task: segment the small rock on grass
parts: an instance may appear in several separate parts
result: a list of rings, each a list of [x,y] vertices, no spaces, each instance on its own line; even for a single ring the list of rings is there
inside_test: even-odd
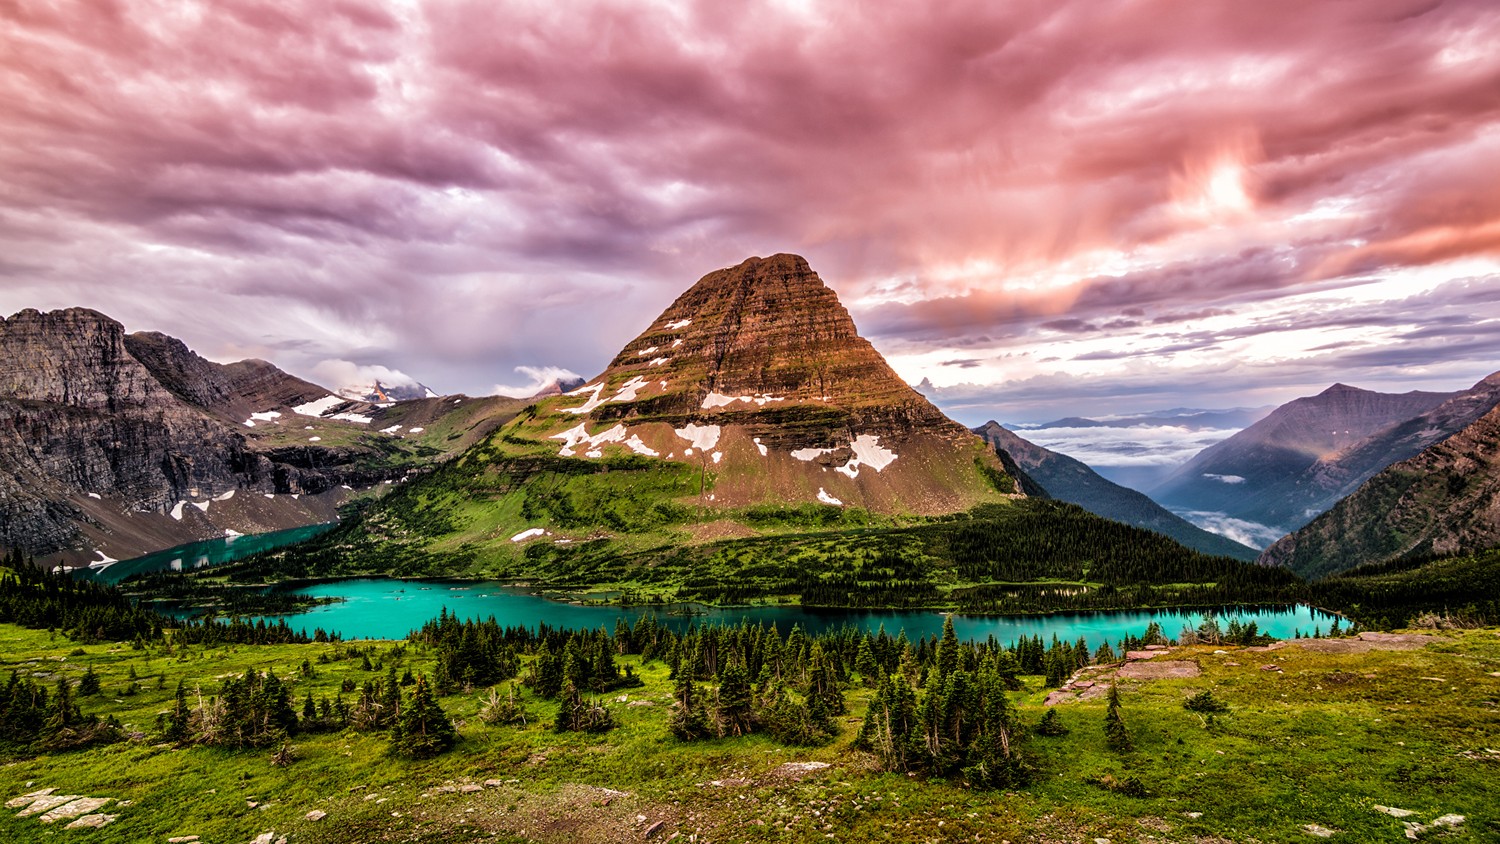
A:
[[[1310,835],[1320,838],[1331,838],[1338,831],[1313,823],[1309,823],[1302,827],[1303,831]]]
[[[174,836],[167,839],[167,844],[194,844],[199,841],[199,835]]]
[[[305,820],[314,822],[319,821],[326,817],[327,813],[321,810],[316,810],[316,809],[309,812],[305,815]]]
[[[1384,813],[1396,818],[1406,818],[1416,813],[1414,811],[1380,805],[1376,805],[1372,808],[1378,812]]]
[[[56,791],[55,787],[32,792],[28,794],[19,796],[10,800],[5,803],[5,807],[11,809],[18,809],[31,803],[41,798],[49,796]]]
[[[86,828],[97,828],[102,827],[114,821],[119,816],[115,815],[101,814],[96,813],[85,815],[74,820],[66,826],[67,829]]]

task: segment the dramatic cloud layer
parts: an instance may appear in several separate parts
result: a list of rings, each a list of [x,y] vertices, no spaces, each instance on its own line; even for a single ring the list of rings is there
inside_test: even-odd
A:
[[[165,330],[214,358],[266,357],[311,378],[322,361],[396,368],[441,391],[487,392],[516,373],[593,372],[696,277],[754,254],[804,253],[897,368],[965,421],[1020,420],[1176,405],[1260,405],[1318,391],[1336,379],[1376,389],[1458,388],[1495,369],[1500,317],[1500,25],[1492,0],[1257,3],[1199,0],[824,3],[800,0],[740,3],[283,0],[0,0],[0,310],[91,305],[138,329]]]

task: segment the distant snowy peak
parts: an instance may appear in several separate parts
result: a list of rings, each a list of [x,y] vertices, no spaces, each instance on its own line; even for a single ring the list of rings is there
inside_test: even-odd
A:
[[[543,398],[563,395],[574,391],[582,387],[587,383],[587,378],[575,377],[556,378],[545,384],[538,390],[530,396],[523,398]]]
[[[418,382],[402,385],[388,385],[379,380],[368,383],[344,386],[334,391],[340,396],[352,400],[376,404],[387,404],[400,401],[428,398],[438,398],[439,394]]]

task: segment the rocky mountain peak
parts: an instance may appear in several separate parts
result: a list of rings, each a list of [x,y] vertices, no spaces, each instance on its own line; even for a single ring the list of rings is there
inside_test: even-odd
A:
[[[899,377],[858,330],[837,296],[799,256],[783,254],[751,259],[701,277],[616,356],[602,374],[560,397],[545,399],[509,433],[513,441],[545,443],[558,457],[597,460],[627,453],[656,460],[700,465],[713,484],[702,484],[701,503],[721,507],[814,502],[886,512],[947,513],[1021,491],[998,456],[976,435],[949,419]]]
[[[597,381],[611,394],[625,384],[639,383],[632,399],[601,410],[603,418],[647,417],[684,420],[757,416],[780,419],[795,407],[828,423],[817,427],[889,432],[919,428],[966,434],[908,385],[889,366],[858,330],[837,296],[799,255],[782,254],[753,259],[705,275],[666,309],[645,331],[625,346]]]
[[[0,362],[5,362],[3,398],[54,403],[92,410],[106,410],[125,405],[139,406],[171,401],[171,396],[138,361],[127,352],[123,325],[99,312],[84,308],[71,308],[44,313],[33,309],[23,310],[0,322]]]

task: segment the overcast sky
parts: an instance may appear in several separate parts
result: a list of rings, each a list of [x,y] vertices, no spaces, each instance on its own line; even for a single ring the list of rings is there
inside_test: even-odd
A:
[[[965,422],[1016,421],[1172,407],[1258,406],[1316,392],[1336,381],[1385,390],[1461,388],[1500,367],[1500,13],[1492,0],[1006,2],[476,2],[0,0],[0,312],[88,305],[139,329],[170,332],[213,360],[262,357],[317,381],[380,365],[446,392],[522,388],[561,369],[592,376],[680,292],[710,270],[781,251],[804,254],[898,371]]]

